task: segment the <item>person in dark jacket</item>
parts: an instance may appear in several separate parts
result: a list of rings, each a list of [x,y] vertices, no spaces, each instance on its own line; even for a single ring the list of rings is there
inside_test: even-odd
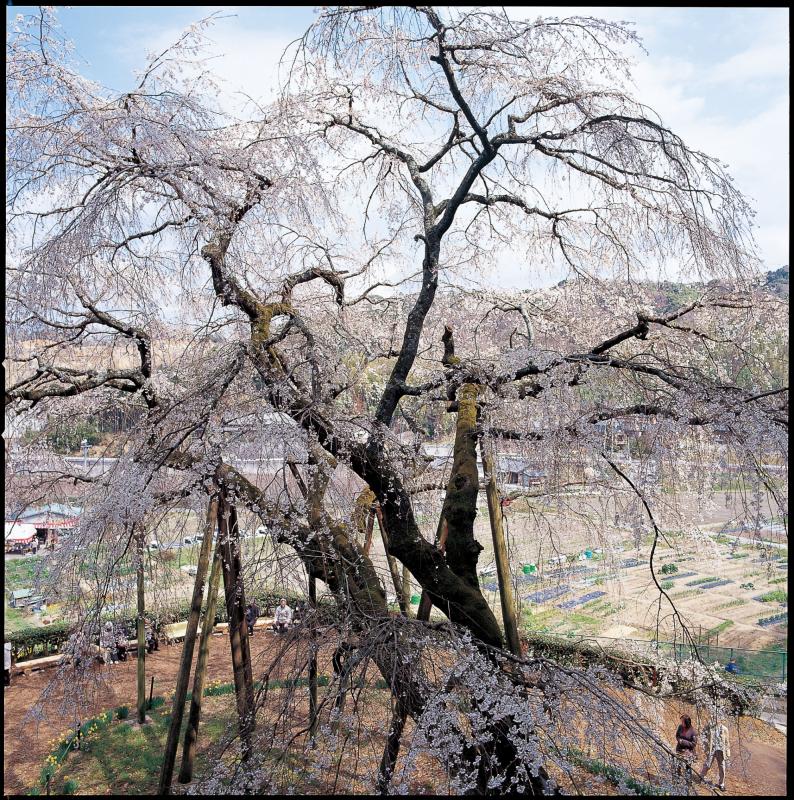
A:
[[[255,602],[249,603],[246,609],[245,616],[249,636],[253,636],[254,631],[254,627],[259,615],[259,611],[258,607]]]
[[[691,769],[691,763],[694,759],[697,740],[697,731],[692,725],[691,718],[687,715],[680,716],[680,723],[676,731],[676,753],[686,762],[687,770]],[[681,765],[679,761],[677,766],[679,769]]]

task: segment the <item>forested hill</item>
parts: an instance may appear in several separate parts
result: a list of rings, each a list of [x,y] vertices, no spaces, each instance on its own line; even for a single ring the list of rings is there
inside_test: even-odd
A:
[[[782,298],[787,300],[789,296],[789,266],[785,265],[775,270],[766,273],[763,284],[764,288]]]
[[[657,284],[649,284],[648,288],[655,294],[655,305],[660,312],[664,313],[669,312],[694,299],[703,289],[702,284],[664,281]],[[783,300],[788,300],[789,294],[789,268],[787,264],[777,269],[764,273],[759,279],[757,284],[759,288],[774,295]],[[720,283],[717,281],[712,281],[710,285]]]

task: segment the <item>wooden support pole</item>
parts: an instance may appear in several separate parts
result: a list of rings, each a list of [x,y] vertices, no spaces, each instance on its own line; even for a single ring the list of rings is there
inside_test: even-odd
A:
[[[411,575],[407,567],[403,564],[401,585],[402,589],[403,605],[406,610],[406,615],[410,617],[410,613],[411,607],[410,603],[411,599]]]
[[[365,535],[365,540],[363,549],[365,557],[369,557],[372,541],[374,526],[374,521],[375,517],[374,510],[370,509],[367,516]]]
[[[317,694],[318,686],[316,625],[313,618],[311,626],[310,633],[309,685],[309,733],[311,741],[315,738],[318,721],[318,698]],[[309,596],[309,612],[314,619],[316,612],[316,579],[313,574],[309,574],[308,592]]]
[[[199,652],[194,677],[188,722],[183,741],[183,750],[182,761],[178,779],[180,783],[189,783],[192,779],[202,702],[209,651],[209,644],[214,626],[221,567],[220,543],[216,547],[209,579],[208,592],[199,645]]]
[[[404,616],[408,616],[408,608],[406,604],[399,569],[396,559],[390,554],[388,534],[386,529],[382,511],[378,504],[375,508],[387,560],[396,594],[397,599],[401,612]]]
[[[144,532],[142,528],[136,534],[136,554],[137,592],[137,703],[138,723],[142,725],[146,722],[145,663],[146,659],[144,574]]]
[[[443,513],[439,519],[436,535],[436,545],[442,554],[445,552],[446,542],[448,532],[448,528]],[[417,619],[423,621],[429,621],[432,605],[432,601],[427,591],[423,591],[417,613]]]
[[[219,537],[221,552],[225,599],[229,624],[229,635],[243,760],[247,760],[251,751],[251,737],[254,729],[253,708],[253,685],[247,629],[245,622],[245,599],[241,568],[239,544],[239,530],[233,506],[222,495],[220,506],[220,519],[221,525]]]
[[[204,538],[200,550],[192,597],[190,613],[188,618],[179,671],[174,695],[170,726],[166,743],[158,791],[161,796],[169,794],[172,780],[178,742],[183,715],[202,603],[204,586],[212,543],[212,533],[217,512],[214,499],[209,502]]]
[[[508,646],[513,655],[520,657],[521,653],[516,614],[516,609],[502,516],[501,500],[496,481],[496,465],[491,446],[487,444],[481,437],[480,442],[483,470],[486,477],[486,492],[498,579],[503,620]]]

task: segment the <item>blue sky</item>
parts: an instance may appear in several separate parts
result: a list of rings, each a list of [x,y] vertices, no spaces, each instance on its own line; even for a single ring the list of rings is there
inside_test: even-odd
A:
[[[789,170],[789,10],[784,8],[685,8],[513,7],[508,12],[515,17],[589,15],[634,22],[648,52],[635,51],[636,96],[659,113],[663,120],[691,145],[727,162],[739,188],[753,199],[757,211],[756,236],[768,269],[788,262]],[[131,86],[134,70],[143,66],[146,51],[161,51],[190,23],[219,10],[221,16],[209,32],[218,56],[213,65],[231,92],[239,89],[258,99],[268,100],[277,83],[277,62],[285,46],[303,33],[314,17],[313,7],[184,7],[101,6],[60,8],[58,14],[67,36],[72,39],[86,75],[118,91]],[[7,19],[34,10],[28,6],[7,7]]]

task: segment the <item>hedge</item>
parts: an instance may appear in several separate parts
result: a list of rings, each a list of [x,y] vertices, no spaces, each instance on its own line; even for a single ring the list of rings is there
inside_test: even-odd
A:
[[[42,627],[32,627],[5,634],[4,640],[12,644],[12,652],[16,661],[21,661],[51,654],[57,652],[60,646],[68,640],[72,626],[67,622],[58,622]]]
[[[61,645],[67,641],[72,630],[72,622],[56,622],[44,627],[30,627],[5,635],[5,641],[11,643],[15,661],[24,661],[58,652]],[[147,611],[147,617],[162,625],[187,620],[190,610],[190,603],[186,602],[178,605]],[[286,596],[293,609],[298,601],[306,602],[304,597],[269,594],[255,597],[258,604],[263,611],[278,604],[282,596]],[[111,620],[128,628],[131,633],[136,629],[136,616],[118,616],[110,614],[102,614],[101,621]],[[318,611],[322,616],[322,621],[331,622],[337,618],[335,603],[326,600],[318,604]],[[216,608],[215,624],[229,621],[225,605],[221,602]]]

